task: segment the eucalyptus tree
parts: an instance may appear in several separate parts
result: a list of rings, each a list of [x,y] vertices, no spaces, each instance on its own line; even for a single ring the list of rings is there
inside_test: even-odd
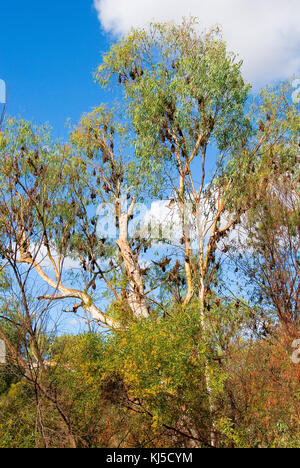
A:
[[[276,171],[272,173],[272,183],[266,183],[264,166],[275,158],[286,161],[287,140],[292,136],[293,146],[299,121],[284,99],[280,103],[267,94],[261,105],[248,112],[247,105],[250,89],[242,77],[240,61],[228,51],[217,28],[200,35],[196,20],[190,19],[179,25],[155,24],[144,30],[135,30],[117,43],[105,54],[95,76],[101,86],[108,86],[118,101],[118,105],[100,106],[84,116],[72,132],[68,144],[53,143],[47,129],[38,129],[25,122],[9,121],[1,135],[0,146],[3,168],[0,177],[0,245],[4,269],[15,272],[21,286],[24,278],[37,275],[50,290],[40,294],[39,300],[46,304],[72,300],[74,313],[82,307],[100,326],[112,329],[127,329],[130,322],[163,316],[162,310],[169,315],[175,314],[178,306],[186,312],[197,310],[200,318],[199,339],[205,342],[207,354],[213,356],[217,349],[210,325],[210,310],[225,310],[215,288],[218,283],[222,257],[228,253],[228,236],[253,212],[257,216],[259,203],[276,181]],[[169,200],[168,210],[178,208],[181,226],[180,240],[172,242],[177,250],[173,261],[163,250],[161,258],[143,257],[155,242],[146,228],[131,234],[140,202],[147,202],[161,196]],[[215,408],[209,358],[204,371],[211,421],[210,444],[216,446]],[[160,287],[176,306],[164,310],[164,299],[157,293]],[[295,182],[282,167],[280,180]],[[166,249],[171,243],[159,235],[160,245]],[[71,276],[67,265],[71,260],[77,263]],[[105,209],[112,210],[109,222],[102,216]],[[187,417],[179,422],[194,430]],[[106,236],[104,223],[110,228]]]
[[[86,202],[89,198],[99,204],[97,212],[99,218],[93,220],[94,225],[98,230],[99,243],[110,247],[110,267],[108,273],[113,272],[117,274],[118,279],[114,282],[105,277],[106,286],[112,291],[115,304],[122,308],[126,303],[130,312],[136,319],[149,317],[149,305],[143,279],[143,272],[138,262],[138,257],[141,250],[147,250],[149,242],[144,238],[138,239],[129,237],[129,224],[133,218],[139,190],[137,177],[134,170],[135,162],[127,146],[128,140],[124,124],[115,117],[113,111],[101,106],[83,117],[79,125],[72,134],[71,139],[77,153],[85,167],[88,178],[85,185],[80,188],[78,199],[82,203],[86,216],[87,212]],[[92,269],[83,261],[84,266],[93,274],[95,270],[99,272],[99,266],[97,262],[97,252],[91,250]],[[102,208],[108,212],[105,217],[101,218]],[[78,180],[82,181],[82,174],[78,173]],[[86,197],[83,203],[81,197],[86,192]],[[119,255],[114,246],[118,248]]]
[[[52,302],[61,299],[75,300],[74,310],[82,305],[95,320],[111,326],[113,322],[91,301],[91,292],[95,282],[90,282],[80,289],[71,288],[66,275],[65,261],[72,253],[75,247],[88,254],[89,246],[97,244],[95,233],[90,233],[91,223],[87,232],[84,226],[81,232],[81,221],[84,225],[84,212],[79,200],[72,200],[74,178],[85,164],[74,157],[73,165],[77,163],[76,173],[70,163],[71,146],[52,143],[48,128],[37,129],[28,122],[11,120],[7,124],[2,134],[1,145],[2,169],[0,177],[1,186],[0,217],[0,229],[2,264],[2,269],[13,269],[20,284],[37,274],[41,281],[41,288],[52,288],[52,293],[40,295],[39,299]]]
[[[122,88],[127,116],[134,132],[133,137],[136,155],[141,167],[146,168],[146,178],[152,186],[153,192],[157,194],[161,180],[170,180],[172,192],[168,194],[179,207],[183,230],[180,244],[184,246],[184,265],[186,274],[187,288],[184,305],[188,306],[194,298],[198,302],[203,331],[207,329],[205,309],[210,297],[211,285],[219,267],[216,258],[217,244],[239,220],[239,213],[235,213],[227,219],[224,199],[237,176],[237,168],[231,171],[231,182],[223,176],[228,170],[226,163],[227,156],[238,147],[242,138],[247,140],[250,127],[249,121],[245,117],[244,109],[250,87],[245,84],[240,72],[241,64],[227,50],[216,29],[199,36],[194,19],[177,26],[168,24],[152,24],[149,30],[134,31],[103,57],[103,64],[98,68],[97,78],[102,85],[118,82]],[[196,227],[196,264],[193,265],[192,245],[193,223]],[[211,380],[207,369],[206,377],[211,409],[213,413]],[[216,446],[216,437],[212,429],[211,443]],[[217,156],[212,155],[211,149],[218,152]],[[155,174],[159,176],[155,182]]]
[[[183,236],[179,245],[184,245],[184,261],[187,283],[187,289],[184,304],[189,304],[194,296],[199,300],[202,314],[209,300],[211,287],[220,266],[220,253],[227,253],[228,249],[224,242],[232,230],[241,224],[242,217],[255,203],[258,208],[260,200],[278,184],[278,165],[280,160],[284,160],[285,168],[281,167],[282,180],[289,180],[290,193],[297,195],[297,175],[289,176],[288,164],[292,163],[294,173],[297,161],[299,118],[295,105],[288,100],[289,89],[263,93],[259,101],[248,110],[250,86],[244,82],[241,72],[241,63],[233,54],[228,52],[217,28],[200,35],[197,28],[197,20],[190,19],[179,25],[163,24],[152,24],[148,30],[134,30],[105,54],[96,74],[97,79],[102,86],[120,86],[124,102],[124,113],[128,120],[128,132],[132,142],[144,183],[149,185],[153,195],[162,193],[171,199],[171,203],[179,205],[183,227]],[[192,243],[192,225],[196,228],[197,243]],[[197,268],[193,268],[195,259],[192,251],[196,252]]]
[[[272,172],[275,162],[270,166],[270,160],[263,155],[267,152],[280,160],[280,153],[286,154],[287,140],[291,136],[290,148],[295,146],[297,127],[297,115],[284,96],[279,97],[266,93],[263,102],[248,112],[248,106],[250,86],[244,82],[241,72],[241,63],[233,54],[228,52],[217,28],[199,36],[196,20],[190,19],[179,25],[165,24],[152,24],[147,30],[134,30],[105,54],[97,72],[96,77],[100,84],[106,86],[119,86],[124,100],[124,113],[128,120],[129,129],[139,166],[143,171],[145,183],[151,187],[153,197],[160,192],[179,208],[182,225],[182,237],[178,247],[184,251],[184,264],[187,286],[183,307],[194,303],[198,304],[204,333],[209,333],[209,311],[213,305],[220,307],[220,302],[212,288],[217,284],[222,255],[228,252],[228,236],[249,217],[244,215],[265,196],[268,184],[261,175],[263,171]],[[208,370],[206,375],[208,394],[212,393]],[[277,285],[280,289],[280,283],[287,274],[286,270]],[[211,442],[215,445],[215,436],[212,431]],[[299,283],[292,280],[294,291]],[[212,415],[214,408],[210,397]],[[277,177],[273,170],[273,181]]]
[[[256,116],[258,129],[263,141],[259,149],[249,162],[249,169],[242,188],[237,185],[231,201],[248,207],[247,215],[242,222],[242,237],[235,242],[234,249],[239,249],[240,257],[234,256],[235,262],[248,279],[248,287],[253,300],[262,311],[267,310],[273,317],[273,323],[279,320],[288,335],[297,335],[299,328],[300,285],[299,280],[300,253],[299,208],[300,181],[299,174],[299,131],[300,127],[299,106],[291,101],[292,88],[289,83],[276,88],[262,91],[253,105],[251,114]]]
[[[153,24],[149,30],[134,31],[105,55],[96,77],[102,85],[119,82],[123,92],[127,114],[134,131],[133,138],[137,157],[141,167],[147,168],[146,178],[152,183],[153,193],[158,193],[158,184],[170,179],[172,190],[169,194],[179,205],[183,226],[184,263],[187,281],[185,304],[189,304],[195,294],[201,299],[202,309],[211,278],[212,269],[216,270],[214,263],[217,243],[238,220],[234,215],[221,227],[221,217],[227,212],[223,194],[230,192],[238,171],[233,172],[230,183],[222,177],[226,171],[226,157],[235,150],[240,141],[248,137],[249,121],[245,118],[244,109],[249,89],[241,75],[241,63],[236,61],[234,55],[227,52],[225,44],[220,38],[217,28],[203,35],[198,34],[195,21],[189,20],[178,26],[166,24]],[[191,216],[195,222],[198,241],[197,251],[198,257],[197,274],[193,278],[192,259],[192,233],[189,225]],[[197,276],[199,284],[196,292]],[[217,155],[212,154],[211,148]]]

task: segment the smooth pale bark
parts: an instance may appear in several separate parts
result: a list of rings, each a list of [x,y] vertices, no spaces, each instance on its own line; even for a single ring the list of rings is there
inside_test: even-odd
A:
[[[105,314],[93,304],[92,300],[89,295],[82,291],[69,288],[63,286],[61,282],[52,280],[43,270],[38,262],[37,262],[32,258],[27,257],[25,258],[21,256],[20,263],[25,263],[30,264],[44,281],[55,290],[54,296],[43,296],[38,299],[59,300],[57,299],[74,298],[80,300],[85,308],[91,315],[93,319],[111,328],[119,328],[119,324],[113,319]],[[62,294],[57,295],[56,292],[60,292]]]
[[[139,265],[133,254],[128,237],[128,221],[133,212],[136,199],[134,198],[129,208],[128,212],[121,212],[121,205],[118,200],[116,204],[117,215],[119,220],[119,237],[116,243],[120,250],[126,271],[129,282],[129,288],[127,300],[134,316],[138,318],[145,318],[149,317],[149,310],[146,303],[143,280]]]

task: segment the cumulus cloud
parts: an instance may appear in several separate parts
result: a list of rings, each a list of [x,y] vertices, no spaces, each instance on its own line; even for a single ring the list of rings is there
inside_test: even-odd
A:
[[[213,25],[218,24],[222,26],[224,36],[231,50],[238,54],[244,61],[243,69],[245,77],[256,85],[263,85],[271,81],[288,78],[300,74],[300,58],[299,54],[300,46],[300,0],[183,0],[152,0],[148,2],[137,0],[94,0],[100,22],[104,30],[119,36],[126,33],[130,28],[143,26],[153,20],[162,21],[180,21],[182,17],[191,15],[199,18],[201,22],[201,27],[206,29]]]

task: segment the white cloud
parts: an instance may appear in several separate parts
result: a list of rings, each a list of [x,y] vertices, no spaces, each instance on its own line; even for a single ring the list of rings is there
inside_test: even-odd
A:
[[[147,238],[150,234],[152,241],[156,242],[158,239],[163,238],[169,241],[174,245],[179,246],[184,233],[182,223],[179,204],[173,200],[163,200],[152,202],[150,209],[138,205],[139,215],[135,217],[131,227],[131,235],[136,235]],[[198,231],[195,216],[193,213],[192,203],[185,202],[185,225],[186,233],[191,238],[192,248],[198,249]],[[201,224],[203,231],[203,235],[206,239],[211,235],[211,231],[215,217],[215,213],[211,209],[212,200],[209,202],[204,202],[200,204],[201,216]],[[227,212],[221,219],[221,228],[226,227],[232,218]],[[233,230],[228,238],[229,241],[235,240],[239,234],[239,227]],[[138,230],[135,226],[139,226]]]
[[[222,25],[224,37],[228,43],[231,50],[239,54],[244,61],[244,73],[246,77],[257,85],[263,85],[273,80],[289,78],[294,75],[300,74],[300,0],[170,0],[153,0],[149,1],[131,0],[94,0],[101,24],[105,31],[118,35],[126,33],[130,28],[143,26],[152,20],[164,21],[168,20],[179,21],[182,17],[191,15],[196,16],[201,20],[202,29],[207,28],[217,23]]]
[[[47,248],[43,245],[32,245],[30,250],[32,256],[35,260],[43,269],[52,271],[51,270],[54,268],[47,254]],[[74,260],[70,257],[65,257],[63,263],[63,267],[64,271],[67,271],[80,268],[80,260]],[[54,247],[51,251],[54,260],[57,266],[58,265],[59,259],[59,254],[55,251]]]

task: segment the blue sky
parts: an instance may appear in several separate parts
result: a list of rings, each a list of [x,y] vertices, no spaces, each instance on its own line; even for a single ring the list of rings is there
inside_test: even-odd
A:
[[[222,25],[224,37],[232,50],[240,54],[244,61],[245,77],[251,81],[256,89],[273,81],[300,76],[300,4],[299,0],[233,0],[154,0],[147,2],[136,0],[53,0],[49,2],[38,0],[2,0],[0,10],[1,23],[0,32],[0,76],[10,87],[8,114],[42,123],[48,120],[54,128],[54,136],[66,137],[65,122],[70,117],[75,124],[83,113],[111,97],[103,92],[93,80],[92,74],[101,60],[102,53],[108,50],[111,41],[126,33],[132,26],[139,27],[154,19],[180,21],[183,16],[193,15],[200,19],[202,29],[218,23]]]
[[[10,88],[8,107],[8,115],[21,116],[39,123],[49,121],[57,137],[66,135],[65,123],[68,117],[76,123],[82,113],[99,104],[105,97],[98,85],[94,83],[92,73],[101,60],[101,55],[109,46],[110,35],[102,33],[92,1],[86,0],[54,0],[50,2],[17,0],[1,2],[0,55],[0,78],[4,79]]]

